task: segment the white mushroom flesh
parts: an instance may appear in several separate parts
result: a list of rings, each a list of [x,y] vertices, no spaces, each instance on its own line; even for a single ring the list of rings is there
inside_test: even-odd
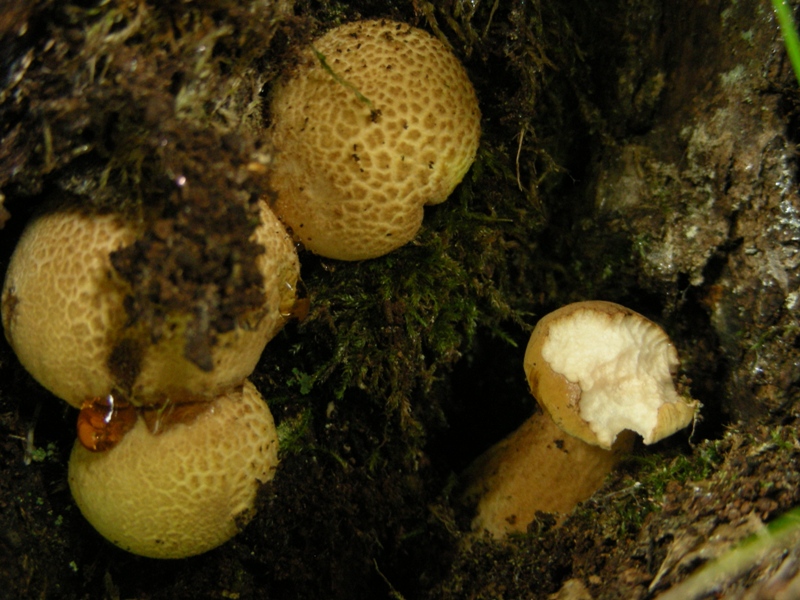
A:
[[[630,430],[639,433],[648,445],[665,436],[659,423],[659,415],[676,411],[663,411],[662,407],[672,404],[685,404],[673,385],[673,377],[679,363],[676,349],[667,336],[657,325],[636,315],[621,314],[611,315],[590,310],[578,311],[569,319],[557,320],[551,324],[548,338],[542,348],[542,355],[553,370],[581,387],[580,416],[588,423],[602,447],[609,447],[621,431]]]

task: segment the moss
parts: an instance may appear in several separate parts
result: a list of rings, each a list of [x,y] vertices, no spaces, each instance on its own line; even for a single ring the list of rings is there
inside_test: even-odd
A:
[[[686,454],[684,448],[674,447],[669,451],[641,454],[630,457],[609,484],[614,491],[605,493],[601,492],[587,503],[576,513],[579,518],[590,518],[598,509],[609,510],[610,517],[603,524],[609,532],[613,531],[620,537],[638,533],[650,513],[661,510],[668,487],[706,479],[719,468],[722,458],[719,441],[700,442],[692,454]]]
[[[735,523],[756,505],[767,511],[759,515],[766,521],[781,514],[795,503],[798,493],[793,487],[797,471],[770,474],[772,465],[789,465],[797,453],[795,427],[775,427],[745,432],[731,431],[720,440],[701,442],[689,454],[677,445],[657,453],[640,454],[627,461],[599,492],[556,528],[552,517],[541,514],[525,534],[516,535],[501,543],[485,539],[464,546],[454,559],[449,575],[431,593],[430,598],[468,597],[493,598],[543,597],[560,589],[566,580],[577,578],[588,584],[594,597],[637,597],[640,581],[650,582],[660,565],[663,570],[670,542],[682,535],[674,528],[689,513],[692,519],[693,542],[684,552],[695,551],[706,542],[705,538],[719,523]],[[595,576],[605,569],[616,574],[617,581],[612,589],[605,578]]]

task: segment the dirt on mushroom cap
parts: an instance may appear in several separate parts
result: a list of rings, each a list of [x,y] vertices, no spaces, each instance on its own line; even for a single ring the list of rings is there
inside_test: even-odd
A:
[[[135,404],[161,403],[164,396],[184,393],[212,396],[239,383],[251,373],[267,341],[277,333],[286,321],[280,311],[294,291],[299,275],[299,262],[293,244],[273,213],[262,203],[261,224],[252,238],[266,249],[256,260],[263,277],[263,309],[207,342],[211,349],[211,369],[203,370],[184,356],[187,316],[176,315],[158,340],[136,329],[126,330],[125,299],[130,290],[111,266],[110,253],[134,242],[143,225],[113,214],[57,206],[34,219],[28,226],[15,251],[6,276],[3,295],[3,321],[5,332],[21,363],[47,389],[77,408],[86,400],[120,390]]]
[[[189,393],[212,396],[239,383],[251,374],[265,346],[282,328],[286,322],[285,307],[293,305],[300,268],[296,250],[285,229],[265,203],[260,202],[260,224],[251,239],[264,247],[264,252],[256,257],[256,265],[263,278],[262,287],[264,301],[260,310],[251,312],[231,329],[206,342],[210,347],[210,370],[201,370],[193,361],[187,360],[183,351],[188,332],[179,328],[157,344],[147,347],[141,365],[141,369],[132,390],[134,400],[142,399],[141,403],[159,403],[171,394]]]
[[[480,135],[480,114],[475,93],[462,65],[443,44],[425,32],[400,23],[376,20],[350,23],[333,30],[315,42],[297,71],[275,93],[272,104],[272,139],[278,151],[272,183],[279,195],[273,208],[307,248],[326,257],[351,260],[381,256],[413,239],[423,219],[423,205],[443,202],[462,179],[474,159]]]

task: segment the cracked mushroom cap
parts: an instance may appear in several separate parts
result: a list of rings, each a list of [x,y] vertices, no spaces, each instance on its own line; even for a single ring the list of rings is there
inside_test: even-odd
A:
[[[176,424],[158,434],[152,434],[141,417],[114,449],[93,453],[76,441],[69,463],[69,484],[76,503],[87,520],[109,541],[132,553],[154,558],[180,558],[203,553],[229,540],[252,516],[259,486],[272,479],[278,463],[278,439],[271,413],[254,385],[247,380],[243,386],[209,403],[209,407],[190,422]]]
[[[277,152],[272,184],[278,195],[273,208],[305,248],[326,257],[349,261],[381,256],[412,240],[422,223],[424,206],[443,202],[463,178],[474,159],[480,138],[480,113],[475,93],[462,65],[442,43],[424,31],[393,21],[370,20],[349,23],[334,29],[316,40],[290,78],[277,88],[272,99],[272,137]]]
[[[588,443],[609,449],[622,431],[628,430],[641,434],[645,444],[652,444],[687,426],[694,418],[699,403],[682,397],[677,393],[673,381],[679,362],[676,349],[665,332],[657,325],[636,312],[617,304],[601,301],[587,301],[567,305],[547,315],[539,321],[532,334],[525,354],[524,367],[532,393],[563,431]]]
[[[10,260],[2,295],[2,320],[6,337],[23,366],[47,389],[77,408],[91,398],[105,397],[118,385],[109,369],[110,355],[119,342],[127,319],[124,301],[128,288],[111,266],[110,253],[134,242],[143,227],[115,215],[61,207],[35,217],[27,226]],[[299,263],[293,243],[273,213],[262,202],[261,223],[253,238],[267,249],[258,259],[263,278],[265,297],[263,309],[231,331],[218,335],[212,351],[213,368],[206,372],[184,357],[186,323],[176,322],[156,344],[147,346],[142,357],[132,368],[138,370],[130,391],[132,403],[141,404],[160,402],[171,393],[215,396],[221,391],[241,383],[253,370],[265,345],[286,322],[280,311],[291,301],[299,274]]]

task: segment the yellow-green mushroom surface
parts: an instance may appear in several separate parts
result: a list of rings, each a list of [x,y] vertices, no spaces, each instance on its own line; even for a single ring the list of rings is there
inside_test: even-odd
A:
[[[254,385],[247,380],[243,386],[218,398],[189,422],[174,424],[160,433],[152,434],[141,418],[114,448],[101,452],[92,452],[76,441],[69,461],[69,484],[76,503],[87,520],[108,540],[129,552],[153,558],[181,558],[205,552],[229,540],[252,515],[259,486],[272,479],[278,463],[278,439],[271,413]]]
[[[461,63],[445,45],[425,31],[385,19],[351,22],[329,31],[303,52],[301,60],[274,92],[271,107],[271,137],[276,151],[272,184],[278,196],[272,208],[308,250],[326,257],[344,260],[360,260],[383,255],[412,240],[422,224],[424,206],[444,202],[464,176],[475,158],[480,136],[480,112],[475,92]]]

